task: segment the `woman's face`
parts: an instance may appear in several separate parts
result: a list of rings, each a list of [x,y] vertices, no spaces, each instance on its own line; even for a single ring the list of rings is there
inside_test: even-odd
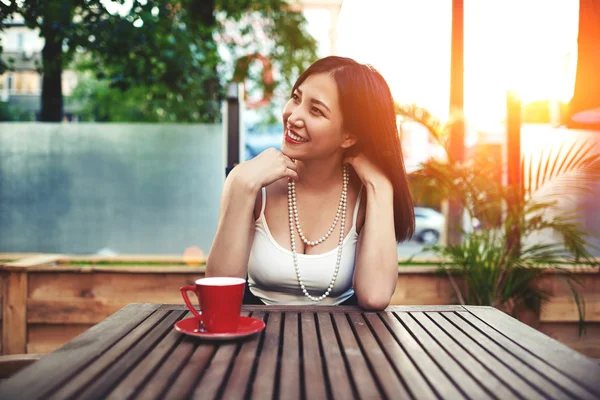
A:
[[[339,103],[337,87],[334,78],[328,73],[311,74],[295,91],[283,110],[284,137],[282,145],[282,152],[291,158],[303,160],[330,156],[337,151],[349,146],[345,140],[347,136],[342,129],[342,115]]]

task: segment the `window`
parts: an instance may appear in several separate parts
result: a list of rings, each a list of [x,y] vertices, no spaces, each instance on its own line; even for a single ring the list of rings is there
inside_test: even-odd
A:
[[[23,51],[24,43],[24,34],[22,33],[18,33],[17,36],[17,51]]]

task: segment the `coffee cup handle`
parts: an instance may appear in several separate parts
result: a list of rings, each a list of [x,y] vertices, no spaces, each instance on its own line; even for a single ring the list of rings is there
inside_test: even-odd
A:
[[[187,292],[190,291],[195,291],[195,287],[193,286],[183,286],[181,288],[180,287],[181,293],[186,305],[188,308],[197,319],[201,321],[202,320],[202,316],[196,311],[189,298]]]

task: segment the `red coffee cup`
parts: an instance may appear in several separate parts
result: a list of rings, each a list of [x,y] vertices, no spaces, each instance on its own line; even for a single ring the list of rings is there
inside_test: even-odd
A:
[[[184,286],[180,288],[184,300],[186,305],[200,323],[204,330],[215,333],[222,333],[235,332],[238,326],[245,285],[245,280],[241,278],[229,277],[210,277],[196,280],[194,286]],[[194,291],[197,297],[202,314],[198,313],[190,301],[187,291]]]

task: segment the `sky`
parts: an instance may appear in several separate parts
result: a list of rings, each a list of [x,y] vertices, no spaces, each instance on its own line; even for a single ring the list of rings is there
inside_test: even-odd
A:
[[[544,99],[568,101],[572,95],[575,75],[578,19],[578,0],[464,0],[465,24],[465,114],[472,123],[481,124],[500,122],[505,116],[506,90],[516,90],[524,103],[535,100]],[[386,79],[396,100],[400,102],[416,103],[427,108],[441,119],[447,118],[449,93],[451,18],[451,0],[344,0],[338,26],[338,55],[347,56],[376,67]],[[306,12],[311,32],[321,42],[329,40],[327,30],[323,28],[327,21],[322,14]],[[322,53],[329,50],[328,43],[322,47]]]

